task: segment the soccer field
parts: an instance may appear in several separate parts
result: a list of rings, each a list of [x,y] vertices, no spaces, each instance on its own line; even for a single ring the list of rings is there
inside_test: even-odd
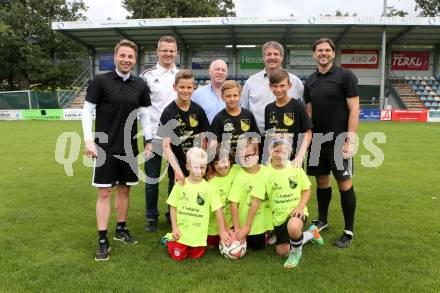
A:
[[[128,223],[130,230],[139,240],[138,244],[129,247],[110,239],[112,250],[110,261],[97,263],[94,259],[97,238],[95,218],[96,191],[90,184],[92,169],[82,165],[82,154],[74,165],[72,177],[66,176],[63,166],[55,161],[56,138],[65,131],[76,132],[82,137],[80,121],[26,121],[2,122],[0,124],[1,141],[0,204],[0,292],[96,292],[125,291],[140,292],[217,292],[221,291],[312,292],[348,291],[353,292],[397,292],[401,291],[440,292],[440,232],[438,223],[440,219],[440,124],[379,122],[361,123],[359,133],[362,140],[367,132],[376,131],[386,133],[386,144],[376,144],[383,151],[385,158],[383,164],[376,168],[362,167],[359,156],[372,154],[361,146],[355,158],[355,174],[354,181],[357,198],[355,237],[352,247],[343,250],[335,248],[333,242],[342,234],[343,220],[339,197],[335,184],[329,215],[330,230],[321,233],[327,244],[318,248],[310,244],[305,245],[300,266],[289,271],[282,268],[283,260],[275,255],[274,246],[262,252],[248,251],[244,258],[238,261],[226,260],[213,250],[200,260],[188,260],[178,263],[171,260],[158,241],[169,229],[164,222],[166,179],[161,183],[160,208],[162,214],[157,233],[144,233],[145,205],[142,183],[132,190]],[[316,215],[315,187],[313,187],[311,200],[308,206],[313,219]],[[109,237],[114,232],[115,218],[113,213],[109,229]]]

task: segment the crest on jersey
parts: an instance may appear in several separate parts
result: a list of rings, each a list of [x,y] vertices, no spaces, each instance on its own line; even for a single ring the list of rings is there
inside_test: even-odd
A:
[[[185,122],[183,120],[180,116],[181,115],[177,116],[177,123],[176,127],[178,128],[183,127],[185,126]]]
[[[240,119],[240,124],[242,131],[246,132],[249,131],[250,127],[250,123],[249,119]]]
[[[289,184],[292,189],[295,189],[298,185],[298,184],[295,177],[291,176],[289,178]]]
[[[294,113],[285,113],[283,118],[283,122],[286,126],[290,126],[294,124]]]
[[[206,199],[206,193],[202,192],[198,192],[197,195],[197,204],[201,205],[202,207],[205,203]]]
[[[189,118],[190,126],[194,128],[195,126],[196,128],[198,124],[198,120],[196,119],[196,115],[190,115]]]

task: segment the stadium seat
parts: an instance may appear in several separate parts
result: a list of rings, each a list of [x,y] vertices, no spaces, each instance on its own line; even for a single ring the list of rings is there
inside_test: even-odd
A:
[[[411,77],[409,76],[405,76],[405,81],[407,81],[411,80]]]
[[[426,102],[424,103],[425,107],[430,107],[431,105],[431,103],[430,102]]]
[[[418,96],[422,96],[423,95],[422,91],[417,90],[416,93]]]
[[[431,76],[428,78],[433,81],[437,80],[434,78],[436,77]]]
[[[433,108],[434,107],[438,107],[439,105],[439,103],[435,101],[432,103]]]
[[[440,97],[439,96],[435,96],[434,99],[436,101],[440,101]]]
[[[428,96],[427,99],[429,101],[434,101],[434,98],[432,96]]]
[[[418,90],[418,86],[417,85],[413,85],[412,88],[412,90],[417,91]]]
[[[430,91],[433,89],[428,85],[426,87],[425,85],[425,90]]]
[[[416,76],[416,79],[421,81],[422,80],[424,79],[420,76]]]
[[[420,99],[421,101],[425,101],[428,99],[424,96],[421,96]]]
[[[437,90],[437,95],[440,95],[440,89]]]
[[[422,93],[423,95],[428,96],[429,95],[428,91],[424,90]]]
[[[438,89],[439,88],[435,85],[432,85],[432,90],[433,90],[437,91]]]

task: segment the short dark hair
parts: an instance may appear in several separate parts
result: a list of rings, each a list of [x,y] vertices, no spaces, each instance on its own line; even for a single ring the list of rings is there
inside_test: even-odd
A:
[[[177,85],[178,81],[182,79],[190,79],[194,80],[194,76],[191,70],[189,70],[185,69],[187,70],[181,70],[177,72],[175,76],[175,80],[174,84]]]
[[[319,39],[314,43],[313,48],[312,50],[315,51],[317,46],[320,44],[324,43],[328,43],[334,52],[336,49],[334,42],[331,39],[327,38],[321,38]]]
[[[270,84],[277,84],[281,82],[286,79],[290,84],[290,80],[288,72],[284,69],[277,69],[273,71],[272,71],[269,77],[269,80]]]
[[[116,45],[114,49],[114,52],[116,55],[120,47],[128,47],[132,48],[135,52],[135,54],[137,57],[138,47],[135,43],[131,41],[126,39],[121,39]]]

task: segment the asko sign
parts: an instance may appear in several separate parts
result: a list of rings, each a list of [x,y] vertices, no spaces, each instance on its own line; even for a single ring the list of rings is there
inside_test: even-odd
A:
[[[391,70],[429,70],[429,51],[393,51],[391,61]]]
[[[360,50],[342,49],[341,52],[341,66],[345,68],[378,68],[379,63],[378,60],[379,50]]]

